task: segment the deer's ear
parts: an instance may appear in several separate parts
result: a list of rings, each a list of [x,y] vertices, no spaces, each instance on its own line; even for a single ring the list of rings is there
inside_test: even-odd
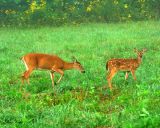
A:
[[[74,63],[77,62],[77,59],[73,56],[72,55],[72,60]]]
[[[76,59],[72,62],[76,63],[77,61],[77,59]]]
[[[134,49],[134,52],[137,53],[138,53],[138,51],[135,47]]]
[[[147,51],[146,47],[145,49],[142,50],[143,53]]]

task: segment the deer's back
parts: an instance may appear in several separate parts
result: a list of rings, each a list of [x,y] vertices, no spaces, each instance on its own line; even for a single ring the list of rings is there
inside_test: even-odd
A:
[[[24,60],[28,66],[31,66],[35,68],[33,69],[49,69],[49,70],[54,66],[56,66],[58,68],[62,68],[63,66],[64,61],[62,59],[55,55],[44,54],[38,53],[30,53],[28,54],[23,57],[24,59]]]
[[[138,66],[137,59],[112,59],[108,61],[108,66],[109,70],[113,69],[114,68],[118,70],[127,70],[136,69]]]

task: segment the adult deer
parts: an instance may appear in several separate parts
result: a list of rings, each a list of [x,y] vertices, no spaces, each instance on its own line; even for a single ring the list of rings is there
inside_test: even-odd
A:
[[[24,84],[24,80],[26,80],[29,85],[29,77],[32,71],[35,70],[40,69],[49,70],[50,72],[52,83],[53,88],[54,86],[54,72],[56,72],[60,74],[61,75],[57,83],[59,83],[64,75],[64,70],[76,69],[83,73],[85,73],[85,71],[81,64],[80,65],[80,61],[79,63],[76,58],[74,58],[74,62],[68,63],[70,62],[66,62],[57,56],[55,55],[44,54],[36,53],[30,53],[22,57],[22,61],[23,61],[26,68],[26,71],[23,73],[22,78],[22,84]]]
[[[141,63],[143,54],[144,54],[145,51],[146,53],[146,49],[144,49],[140,51],[139,51],[136,49],[134,49],[134,51],[137,55],[137,58],[133,59],[112,59],[108,61],[106,65],[106,69],[110,70],[109,71],[107,78],[108,82],[108,84],[111,91],[112,89],[111,81],[115,74],[119,71],[127,71],[125,77],[126,80],[128,77],[128,72],[132,72],[131,73],[135,81],[136,79],[135,72],[137,68],[138,68]]]

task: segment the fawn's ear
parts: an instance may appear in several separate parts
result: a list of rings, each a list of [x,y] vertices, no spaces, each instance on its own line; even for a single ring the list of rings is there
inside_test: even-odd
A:
[[[134,49],[134,52],[137,53],[138,53],[138,51],[135,47]]]
[[[145,49],[142,50],[143,53],[147,51],[146,47]]]

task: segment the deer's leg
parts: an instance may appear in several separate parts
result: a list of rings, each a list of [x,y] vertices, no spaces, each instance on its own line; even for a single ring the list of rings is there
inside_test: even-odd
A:
[[[20,90],[22,90],[22,86],[24,84],[24,80],[26,80],[29,85],[29,77],[31,73],[33,70],[34,69],[30,69],[26,71],[25,71],[22,76],[22,85],[20,87]]]
[[[112,69],[109,73],[109,75],[107,77],[108,83],[110,90],[112,90],[112,86],[111,81],[114,76],[116,73],[117,72],[116,69]]]
[[[22,83],[20,87],[20,90],[22,90],[22,86],[24,85],[25,75],[27,71],[25,71],[21,77],[21,83]]]
[[[126,72],[125,79],[126,80],[127,80],[129,75],[128,76],[129,72]]]
[[[29,77],[31,73],[33,70],[34,69],[30,68],[26,75],[26,79],[28,84],[30,84],[29,79]]]
[[[27,71],[25,71],[22,76],[22,84],[24,84],[25,76],[25,75]]]
[[[64,75],[64,74],[63,70],[59,69],[57,69],[53,67],[52,70],[60,74],[61,75],[59,79],[56,83],[58,84],[62,79]]]
[[[29,77],[31,73],[33,70],[33,68],[31,68],[29,69],[23,73],[22,78],[22,85],[24,82],[25,79],[29,85]]]
[[[135,71],[136,70],[131,70],[131,73],[134,79],[135,80],[136,80]]]
[[[57,84],[60,83],[60,82],[62,79],[64,75],[64,72],[62,70],[58,70],[58,71],[61,75],[61,76],[57,82]]]
[[[52,86],[54,89],[54,72],[50,72],[50,74],[52,82]]]

